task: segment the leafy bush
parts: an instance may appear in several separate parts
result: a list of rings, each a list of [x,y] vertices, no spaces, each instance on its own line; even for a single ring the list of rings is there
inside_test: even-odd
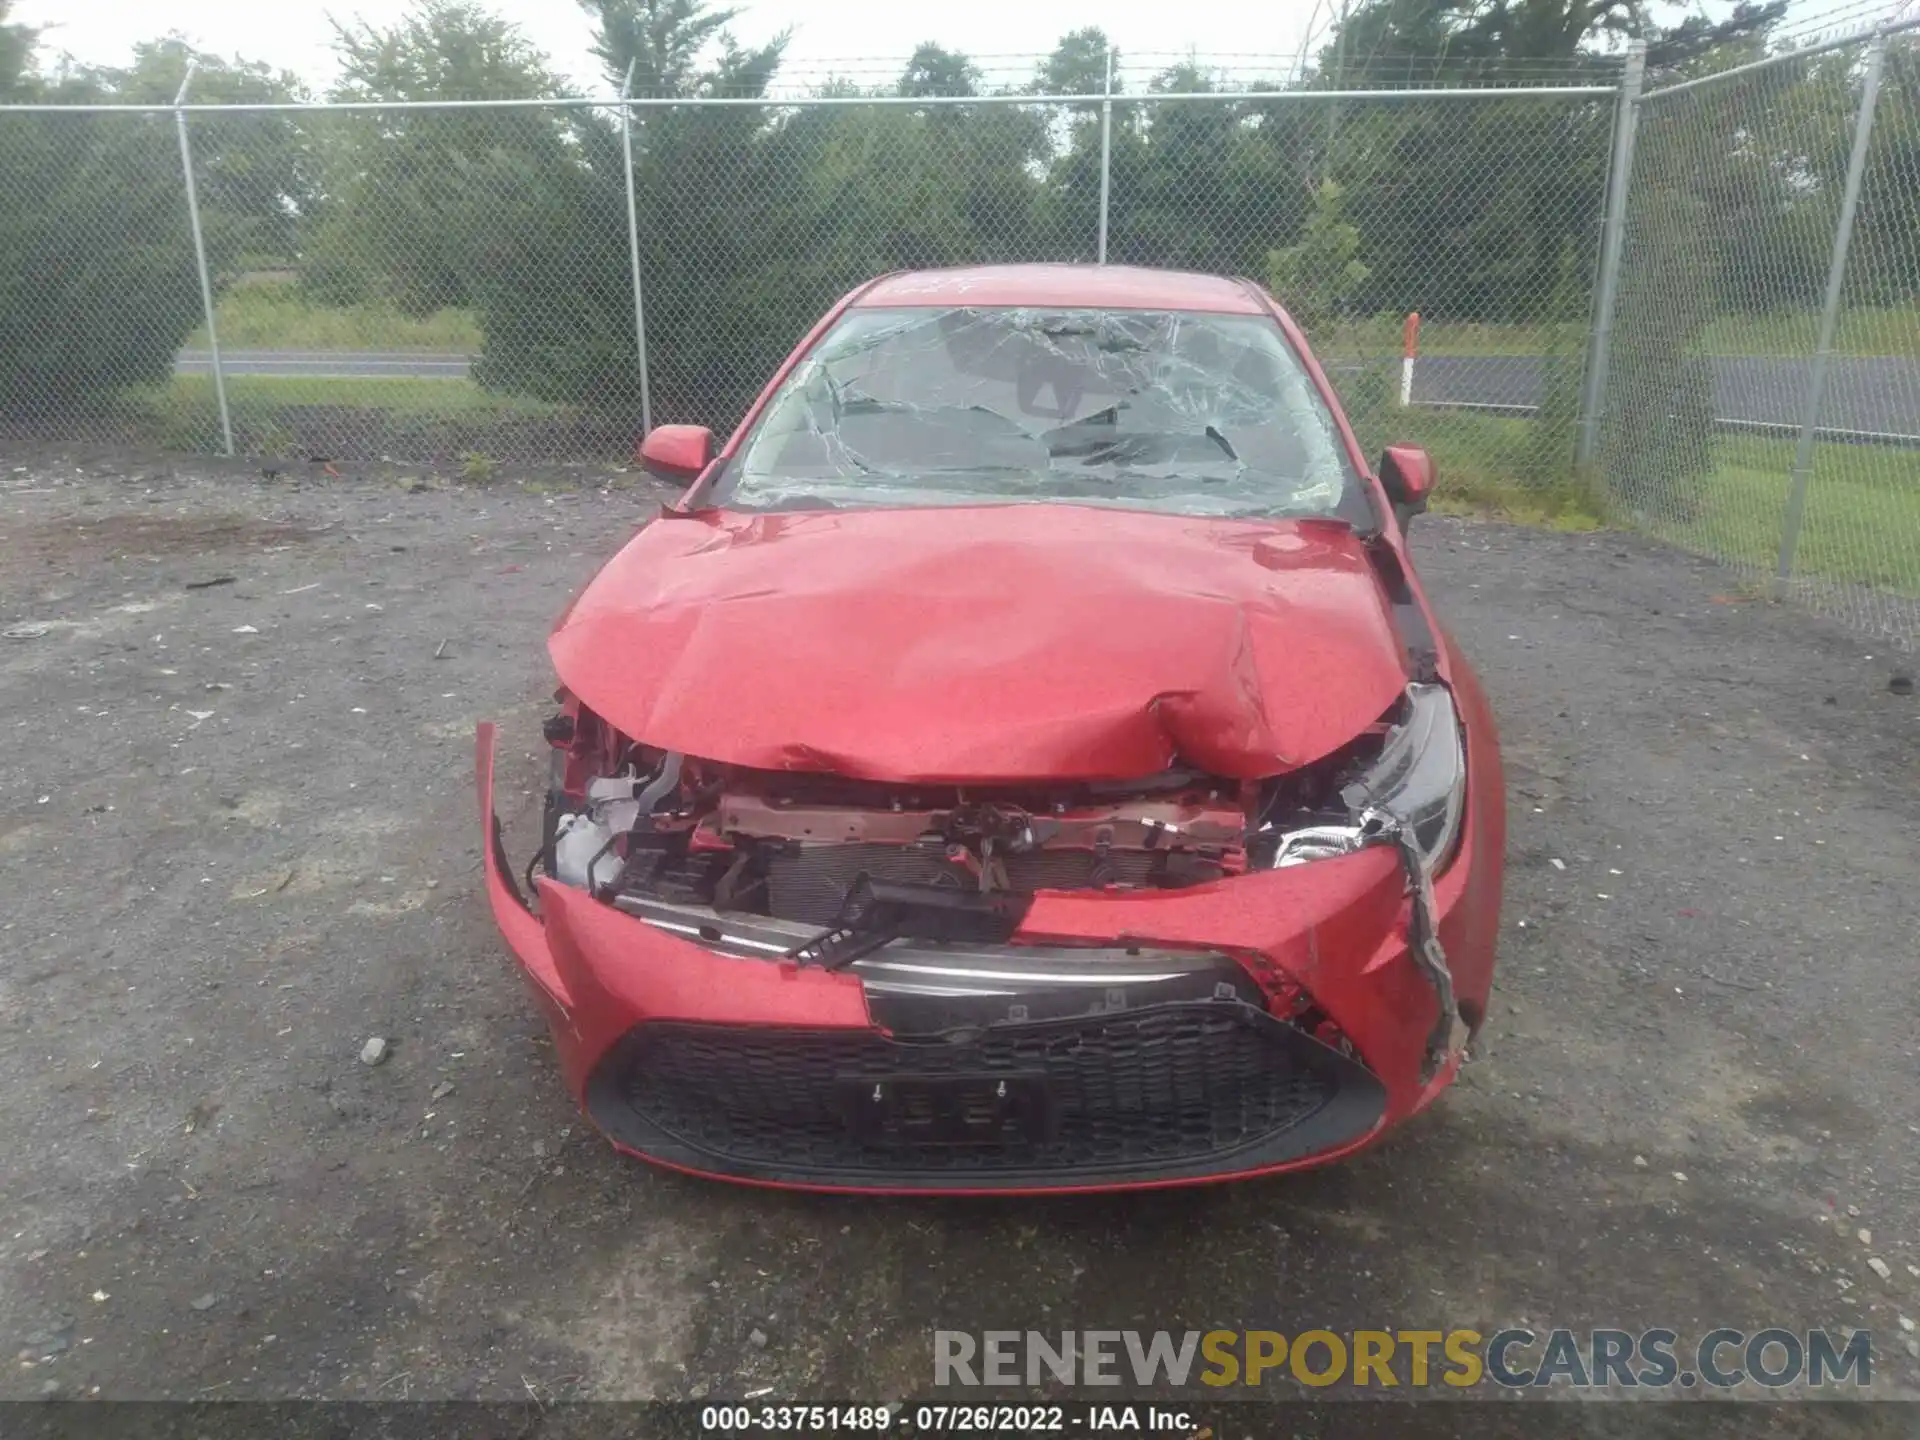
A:
[[[424,317],[407,316],[392,304],[367,301],[341,305],[323,304],[308,281],[275,277],[238,280],[219,297],[215,313],[221,345],[230,349],[281,349],[471,354],[480,351],[483,339],[471,311],[448,308]],[[206,336],[201,329],[188,339],[189,346],[204,345]]]
[[[168,116],[0,114],[0,407],[7,415],[31,419],[97,408],[101,399],[126,384],[165,377],[177,347],[200,319],[200,301],[172,121]]]
[[[165,378],[177,349],[203,317],[174,119],[167,114],[0,114],[0,415],[31,421],[73,413],[98,413],[126,385]],[[195,130],[204,238],[214,267],[241,253],[290,244],[291,189],[298,187],[298,154],[286,122],[222,116]],[[288,83],[255,66],[229,65],[172,40],[137,47],[131,68],[76,71],[50,83],[31,71],[31,39],[18,27],[0,27],[0,98],[73,103],[171,99],[191,58],[207,71],[200,99],[274,99],[291,92]]]
[[[1269,286],[1303,328],[1316,335],[1343,314],[1371,272],[1358,258],[1362,243],[1359,229],[1347,218],[1342,187],[1329,178],[1316,191],[1313,209],[1305,224],[1298,243],[1268,252]]]

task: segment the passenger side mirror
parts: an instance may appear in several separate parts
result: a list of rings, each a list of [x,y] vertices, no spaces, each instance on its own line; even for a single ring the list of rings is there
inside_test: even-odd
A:
[[[1384,448],[1379,467],[1379,479],[1393,507],[1396,518],[1403,528],[1414,515],[1425,512],[1436,479],[1436,468],[1430,454],[1421,447],[1398,445]]]
[[[710,462],[713,452],[713,434],[706,426],[670,424],[656,427],[645,436],[637,449],[637,459],[644,469],[657,478],[685,482],[695,480]]]

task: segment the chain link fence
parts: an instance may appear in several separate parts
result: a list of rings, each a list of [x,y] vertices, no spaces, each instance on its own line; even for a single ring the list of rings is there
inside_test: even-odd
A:
[[[124,439],[142,429],[131,417],[132,396],[166,373],[176,347],[198,321],[202,307],[174,119],[165,113],[24,113],[0,113],[0,450],[7,439]],[[204,444],[208,437],[179,435],[169,438],[190,447]]]
[[[1749,578],[1753,595],[1793,596],[1867,634],[1911,647],[1920,637],[1920,50],[1910,34],[1884,32],[1703,74],[1659,75],[1632,107],[1630,167],[1596,471],[1615,517],[1721,560]]]
[[[1915,40],[1904,32],[1774,58],[1717,54],[1641,80],[1638,62],[1467,76],[1407,63],[1391,76],[1361,57],[1344,92],[1302,72],[1276,82],[1179,66],[1070,94],[898,94],[845,78],[758,94],[395,104],[0,107],[0,440],[127,443],[295,460],[437,464],[484,476],[507,464],[624,460],[648,421],[732,427],[774,366],[840,293],[888,269],[999,262],[1096,260],[1247,275],[1273,287],[1306,327],[1369,451],[1393,440],[1427,445],[1447,485],[1482,498],[1585,504],[1728,563],[1870,632],[1913,643],[1920,592],[1920,175]],[[1848,174],[1858,151],[1857,198],[1846,223]]]
[[[1368,443],[1421,438],[1486,471],[1567,466],[1564,424],[1547,446],[1502,432],[1486,457],[1485,415],[1522,414],[1567,389],[1586,325],[1613,93],[1606,84],[1545,86],[1450,91],[1169,90],[1060,96],[816,94],[522,103],[216,107],[0,112],[0,223],[27,237],[11,274],[33,301],[0,328],[0,426],[13,437],[138,442],[267,456],[464,464],[624,458],[646,418],[731,427],[777,362],[840,293],[888,269],[999,262],[1100,260],[1247,275],[1282,290],[1323,351]],[[1403,321],[1412,310],[1426,317],[1410,411],[1400,405]],[[213,314],[203,310],[183,161],[191,162]]]

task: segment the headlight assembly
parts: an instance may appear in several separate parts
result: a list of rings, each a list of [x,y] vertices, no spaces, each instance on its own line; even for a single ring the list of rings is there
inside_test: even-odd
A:
[[[1383,812],[1400,823],[1429,871],[1438,871],[1451,857],[1459,836],[1465,803],[1466,765],[1457,712],[1446,686],[1414,683],[1407,688],[1407,716],[1389,732],[1379,757],[1362,773],[1342,787],[1341,798],[1355,823],[1310,826],[1282,834],[1273,862],[1276,867],[1347,853],[1371,843],[1378,826],[1367,820],[1369,812]]]
[[[1414,684],[1408,688],[1409,713],[1407,719],[1390,733],[1378,761],[1363,776],[1343,789],[1343,798],[1357,816],[1370,807],[1386,811],[1411,829],[1422,858],[1436,871],[1451,857],[1464,812],[1466,777],[1465,757],[1457,713],[1448,690],[1442,685]]]

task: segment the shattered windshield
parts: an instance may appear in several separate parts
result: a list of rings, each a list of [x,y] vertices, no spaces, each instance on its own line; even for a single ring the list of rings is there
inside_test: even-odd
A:
[[[1101,505],[1201,516],[1332,514],[1349,489],[1350,471],[1331,416],[1280,329],[1265,316],[1124,310],[965,307],[853,309],[801,360],[774,397],[716,491],[715,501],[742,509],[960,505],[1028,500]]]

